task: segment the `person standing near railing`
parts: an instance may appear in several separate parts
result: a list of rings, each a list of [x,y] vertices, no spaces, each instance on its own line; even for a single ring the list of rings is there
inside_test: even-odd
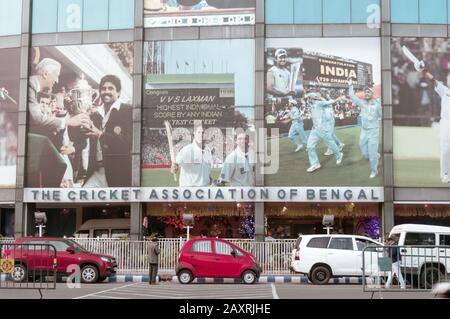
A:
[[[391,286],[394,274],[396,274],[397,277],[400,284],[401,289],[406,289],[406,285],[402,275],[400,263],[401,259],[400,260],[399,248],[397,247],[397,243],[394,238],[390,237],[389,237],[387,241],[387,248],[390,256],[392,260],[392,269],[388,276],[388,278],[385,286],[388,290]]]
[[[149,245],[148,251],[149,269],[149,284],[157,284],[156,280],[158,271],[158,265],[160,252],[161,252],[158,244],[158,240],[156,236],[155,237],[150,238],[151,242]]]

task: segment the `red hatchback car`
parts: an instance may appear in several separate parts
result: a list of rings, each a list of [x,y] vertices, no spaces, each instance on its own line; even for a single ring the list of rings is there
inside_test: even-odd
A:
[[[93,283],[104,280],[109,277],[115,274],[117,270],[117,263],[114,257],[92,253],[88,251],[73,240],[58,238],[17,238],[14,243],[20,246],[12,246],[11,250],[4,252],[14,259],[14,272],[12,275],[12,279],[17,282],[26,281],[27,277],[38,275],[43,272],[51,273],[53,271],[54,259],[53,261],[54,253],[53,249],[40,245],[51,245],[55,247],[56,251],[56,269],[58,277],[69,275],[68,271],[68,267],[72,265],[79,266],[81,273],[81,282],[86,283]]]
[[[223,239],[211,238],[202,238],[200,239],[194,239],[187,242],[180,251],[176,273],[181,284],[187,284],[196,278],[241,278],[245,284],[254,284],[261,274],[261,268],[255,257],[233,244]]]

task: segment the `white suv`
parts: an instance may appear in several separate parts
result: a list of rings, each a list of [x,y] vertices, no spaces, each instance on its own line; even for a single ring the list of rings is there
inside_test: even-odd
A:
[[[315,284],[327,284],[332,277],[347,276],[362,276],[362,264],[363,260],[362,255],[363,250],[368,246],[383,246],[379,243],[370,238],[359,236],[334,234],[332,235],[303,235],[298,238],[291,257],[292,270],[298,273],[306,274],[311,282]]]
[[[412,277],[414,281],[418,280],[419,287],[429,289],[437,282],[450,280],[450,227],[413,224],[396,225],[390,232],[390,237],[398,238],[398,246],[400,246],[401,266],[403,271],[408,277]]]

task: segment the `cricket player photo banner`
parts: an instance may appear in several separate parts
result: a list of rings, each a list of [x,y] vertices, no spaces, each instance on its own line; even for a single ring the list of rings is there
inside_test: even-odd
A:
[[[392,43],[392,80],[394,139],[394,182],[396,186],[405,187],[450,187],[450,76],[450,40],[441,38],[393,38]]]
[[[20,49],[12,48],[14,49],[0,49],[0,188],[15,188],[16,182],[17,141],[18,112],[19,90],[20,68]]]
[[[203,26],[240,25],[251,25],[255,24],[255,8],[256,0],[144,0],[144,22],[146,28],[161,27],[180,27]]]
[[[381,67],[379,38],[299,38],[297,39],[270,39],[266,41],[266,95],[265,122],[269,137],[267,145],[269,154],[274,143],[279,144],[279,168],[277,172],[265,176],[266,186],[382,186],[381,142],[382,138]]]
[[[202,41],[159,41],[146,43],[144,49],[144,111],[142,181],[144,187],[159,187],[254,186],[256,155],[254,144],[255,129],[254,90],[254,42],[250,40],[204,40]]]
[[[102,44],[67,46],[33,47],[30,54],[30,70],[28,104],[29,125],[28,129],[27,174],[26,186],[33,188],[96,188],[127,187],[131,186],[132,113],[133,91],[132,79],[133,61],[133,43],[111,43]]]

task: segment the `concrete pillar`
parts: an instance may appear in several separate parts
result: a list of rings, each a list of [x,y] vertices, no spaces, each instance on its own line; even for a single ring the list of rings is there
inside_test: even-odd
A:
[[[77,206],[76,209],[76,225],[75,230],[77,230],[82,226],[83,222],[83,207],[79,206]]]
[[[264,207],[264,203],[256,203],[255,206],[255,241],[259,242],[263,242],[265,237],[265,218]]]
[[[135,0],[135,16],[134,39],[134,59],[133,82],[133,134],[132,157],[132,187],[141,187],[141,149],[142,115],[143,72],[143,52],[144,30],[143,14],[144,0]],[[142,233],[142,203],[131,203],[130,208],[130,236],[132,240],[137,240],[141,239]]]
[[[22,24],[20,50],[20,85],[19,90],[20,94],[18,110],[19,112],[17,150],[16,186],[15,203],[15,221],[14,232],[16,237],[21,237],[27,234],[27,213],[26,204],[23,203],[23,197],[25,184],[26,156],[25,158],[26,150],[27,113],[28,87],[28,72],[29,48],[31,44],[31,0],[22,0]]]
[[[144,204],[138,203],[132,203],[130,206],[130,213],[131,211],[130,218],[131,218],[130,223],[130,239],[133,240],[141,240],[142,238],[142,208]]]
[[[264,91],[265,76],[265,1],[261,0],[256,0],[256,14],[255,37],[255,81],[256,85],[255,92],[255,119],[257,132],[265,127],[264,122],[264,100],[265,90]],[[255,241],[263,242],[265,237],[265,224],[264,203],[255,203]],[[256,168],[256,185],[260,187],[264,186],[264,175],[262,170],[264,163],[262,163],[265,159],[265,147],[258,143],[257,153],[258,155],[258,162]],[[258,139],[262,137],[259,135]]]
[[[381,55],[382,73],[383,95],[383,152],[384,174],[384,183],[385,189],[384,193],[385,201],[382,208],[382,226],[381,235],[386,236],[394,225],[394,186],[393,139],[392,101],[392,90],[391,85],[392,79],[391,74],[391,33],[392,35],[390,12],[390,0],[381,0]]]

